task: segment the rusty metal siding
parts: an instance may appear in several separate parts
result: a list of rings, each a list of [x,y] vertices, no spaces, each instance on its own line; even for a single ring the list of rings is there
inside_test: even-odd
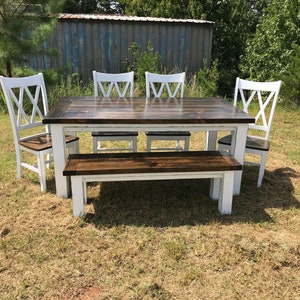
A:
[[[161,63],[169,70],[185,71],[189,73],[196,73],[202,66],[203,60],[210,61],[213,26],[212,22],[197,20],[173,20],[169,19],[108,16],[88,15],[72,15],[66,14],[59,18],[57,25],[49,40],[45,44],[45,48],[53,47],[57,49],[57,56],[49,58],[45,56],[39,56],[35,57],[30,60],[30,65],[37,69],[50,68],[59,69],[68,65],[72,67],[72,71],[78,73],[84,81],[92,79],[92,71],[94,70],[113,73],[127,71],[126,61],[130,58],[129,49],[134,42],[141,46],[144,50],[150,40],[155,51],[160,52]]]

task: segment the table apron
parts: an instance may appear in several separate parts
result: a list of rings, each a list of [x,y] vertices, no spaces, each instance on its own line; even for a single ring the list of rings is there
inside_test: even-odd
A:
[[[67,132],[97,131],[102,131],[106,132],[115,131],[137,131],[141,132],[148,131],[206,131],[217,131],[234,130],[242,125],[240,124],[224,123],[222,124],[162,124],[126,124],[100,124],[80,124],[82,125],[74,124],[55,124],[55,126],[60,126]],[[243,124],[244,126],[248,126],[248,124]]]

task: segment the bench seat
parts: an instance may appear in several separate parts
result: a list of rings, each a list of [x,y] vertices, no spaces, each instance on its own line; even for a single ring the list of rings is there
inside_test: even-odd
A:
[[[146,152],[124,153],[84,154],[70,154],[66,163],[63,175],[71,177],[73,208],[73,213],[76,217],[84,215],[84,207],[86,196],[86,182],[124,181],[151,180],[188,179],[207,178],[211,178],[210,197],[219,201],[218,206],[219,211],[223,214],[230,214],[232,204],[234,171],[241,170],[243,166],[231,156],[226,153],[221,153],[217,151],[189,151],[185,152]]]

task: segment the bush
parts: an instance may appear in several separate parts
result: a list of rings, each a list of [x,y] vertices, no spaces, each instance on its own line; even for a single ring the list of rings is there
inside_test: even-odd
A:
[[[204,60],[203,67],[203,68],[199,70],[197,74],[192,76],[186,89],[185,95],[189,97],[213,97],[217,96],[218,84],[219,74],[217,68],[217,63],[214,63],[212,67],[210,68],[207,67],[207,64]]]
[[[285,98],[287,100],[295,104],[300,105],[300,46],[298,45],[299,46],[295,46],[295,55],[292,57],[290,62],[288,66],[288,70],[286,75],[282,76],[283,83],[282,90],[281,88],[282,93],[281,93]]]
[[[79,75],[77,73],[73,73],[73,74],[66,76],[68,77],[61,76],[60,78],[60,82],[58,82],[54,85],[53,86],[49,85],[51,87],[47,90],[49,107],[51,107],[55,102],[61,98],[68,96],[87,96],[92,95],[94,94],[93,90],[93,86],[92,83],[89,83],[85,84],[79,79]]]
[[[132,63],[129,67],[129,70],[135,72],[135,79],[136,85],[139,91],[139,95],[144,96],[146,93],[145,72],[147,71],[155,73],[160,73],[162,70],[160,59],[160,54],[154,50],[150,41],[149,40],[146,50],[143,51],[141,47],[137,43],[133,43],[129,50],[132,56]]]

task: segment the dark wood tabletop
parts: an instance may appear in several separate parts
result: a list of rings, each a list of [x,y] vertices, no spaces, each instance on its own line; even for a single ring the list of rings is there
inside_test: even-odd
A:
[[[103,98],[91,96],[80,97],[67,97],[62,99],[55,103],[43,120],[43,124],[72,124],[76,123],[101,124],[153,124],[158,123],[167,124],[177,124],[238,123],[254,123],[255,119],[239,109],[235,107],[230,103],[218,98],[203,98],[163,99],[129,98],[123,99],[109,98]]]

